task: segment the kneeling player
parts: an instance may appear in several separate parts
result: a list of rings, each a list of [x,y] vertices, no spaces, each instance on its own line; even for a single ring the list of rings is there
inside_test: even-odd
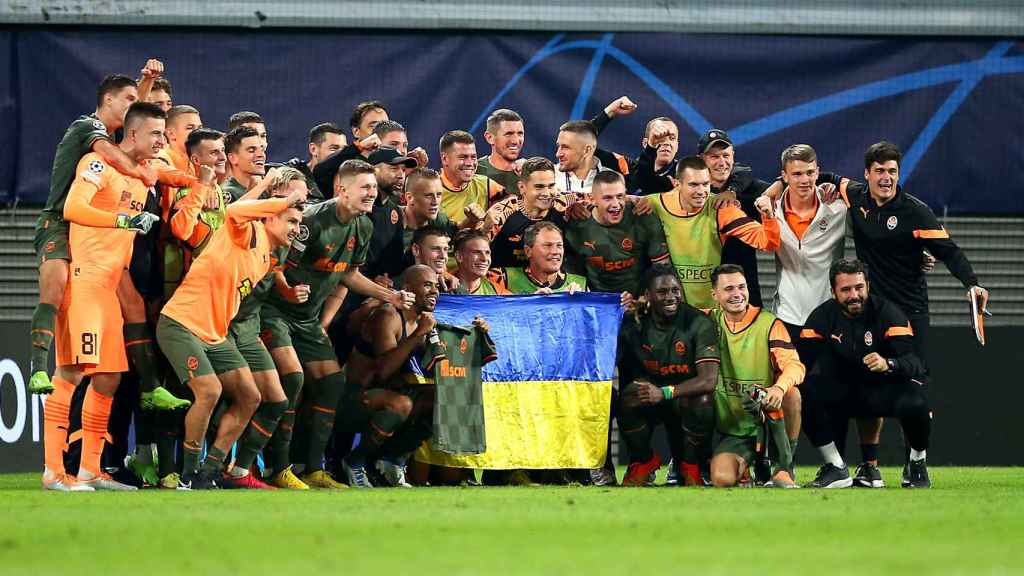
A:
[[[715,392],[716,425],[719,435],[711,465],[712,482],[717,487],[737,486],[758,451],[759,437],[765,431],[766,440],[774,449],[771,486],[787,488],[795,487],[792,468],[792,447],[786,433],[781,409],[785,395],[795,393],[804,376],[805,370],[782,322],[769,312],[750,305],[744,272],[740,265],[722,264],[711,273],[712,296],[719,306],[709,312],[718,329],[721,360],[721,377]],[[764,425],[761,421],[761,407],[753,406],[751,397],[755,387],[763,391]]]
[[[646,274],[646,292],[650,309],[649,313],[626,318],[621,326],[618,364],[620,381],[624,383],[621,407],[617,416],[620,429],[629,449],[630,463],[623,486],[647,485],[662,461],[651,449],[652,428],[660,421],[664,424],[669,435],[685,435],[684,456],[680,468],[688,485],[702,485],[699,466],[714,426],[713,392],[717,383],[719,366],[718,336],[713,322],[705,315],[683,302],[681,287],[674,269],[664,265],[655,265]]]
[[[361,442],[342,462],[351,486],[362,488],[372,487],[364,470],[367,460],[376,455],[384,456],[378,463],[378,469],[393,486],[408,486],[403,469],[408,455],[430,436],[433,395],[431,372],[434,356],[428,353],[427,337],[437,324],[432,315],[439,292],[439,275],[427,265],[416,264],[402,273],[402,289],[412,293],[416,299],[410,309],[399,311],[390,306],[379,306],[368,318],[349,358],[346,391],[341,403],[343,413],[340,420],[348,431],[361,433]],[[427,414],[426,427],[420,426],[403,434],[405,447],[392,447],[389,454],[380,454],[382,447],[414,413]]]
[[[925,461],[930,434],[930,410],[920,382],[925,373],[923,361],[914,353],[913,333],[909,320],[896,305],[876,295],[869,295],[866,265],[856,260],[840,260],[830,267],[830,280],[833,297],[811,312],[801,333],[802,339],[814,348],[816,360],[804,387],[804,416],[806,433],[821,453],[825,461],[816,478],[809,486],[825,488],[850,487],[853,482],[832,438],[833,420],[855,417],[899,417],[910,450],[907,487],[924,488],[931,487]]]
[[[179,378],[194,391],[195,402],[186,415],[183,472],[180,489],[217,489],[221,470],[232,445],[239,437],[260,403],[261,396],[245,360],[228,335],[229,323],[238,311],[241,301],[270,270],[272,251],[291,242],[298,230],[303,215],[295,207],[306,199],[305,179],[294,169],[282,170],[280,189],[287,185],[289,192],[287,198],[235,202],[227,208],[225,224],[215,232],[202,256],[195,261],[185,279],[162,311],[157,329],[159,345]],[[215,442],[208,449],[205,462],[200,471],[200,455],[209,420],[223,389],[232,397],[232,405],[221,418]]]

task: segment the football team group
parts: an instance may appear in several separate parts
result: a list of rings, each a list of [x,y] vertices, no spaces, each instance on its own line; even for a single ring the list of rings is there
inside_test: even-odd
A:
[[[483,135],[491,154],[479,158],[475,137],[460,129],[441,134],[434,170],[425,148],[409,149],[408,134],[380,100],[356,106],[346,130],[328,121],[309,130],[308,158],[268,164],[269,123],[254,111],[232,114],[224,132],[205,126],[199,109],[174,103],[161,61],[149,60],[138,79],[111,74],[98,86],[96,110],[73,121],[56,148],[48,200],[36,226],[40,298],[32,319],[30,392],[49,395],[44,408],[44,489],[63,491],[133,490],[140,486],[175,488],[333,489],[478,483],[475,471],[431,466],[416,453],[431,437],[436,396],[429,350],[438,338],[434,310],[439,294],[494,295],[589,291],[617,293],[626,312],[618,336],[618,384],[609,407],[631,462],[621,481],[610,461],[593,470],[487,470],[479,478],[486,485],[557,483],[650,485],[663,462],[653,446],[654,430],[663,425],[671,454],[668,482],[681,485],[797,487],[792,458],[802,429],[824,462],[808,487],[883,487],[876,456],[884,417],[898,419],[905,443],[904,487],[930,487],[926,463],[932,417],[927,398],[928,299],[925,274],[940,259],[973,297],[988,302],[970,264],[928,207],[899,186],[901,151],[885,140],[866,148],[863,173],[852,178],[821,171],[813,147],[797,143],[780,152],[780,177],[764,182],[739,163],[728,133],[709,129],[681,156],[678,125],[668,116],[647,121],[636,157],[600,149],[599,135],[638,107],[623,96],[589,121],[568,121],[558,128],[554,160],[522,157],[526,120],[509,108],[491,112]],[[756,256],[757,250],[774,252],[779,283],[771,301],[762,303]],[[851,475],[843,451],[850,419],[857,423],[862,463]],[[112,447],[127,445],[127,428],[113,422],[134,422],[135,450],[111,460]],[[857,259],[842,257],[847,234],[854,238]],[[487,332],[487,318],[476,318],[473,329]],[[50,349],[55,348],[56,372],[48,372]]]

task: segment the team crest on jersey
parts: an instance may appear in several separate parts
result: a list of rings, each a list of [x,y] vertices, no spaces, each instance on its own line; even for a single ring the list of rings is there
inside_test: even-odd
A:
[[[871,332],[872,331],[866,331],[864,335],[864,342],[866,346],[872,346],[873,342],[873,336]]]
[[[397,224],[399,220],[399,216],[397,210],[391,210],[390,217],[391,222],[393,225]]]
[[[88,167],[89,171],[96,174],[101,174],[104,170],[104,164],[98,160],[94,160],[89,163]]]
[[[889,230],[893,230],[897,227],[898,223],[898,218],[894,215],[887,219],[886,225]]]
[[[823,232],[827,230],[829,223],[828,218],[824,218],[820,221],[819,225],[819,229]]]
[[[186,363],[188,370],[197,370],[199,366],[199,362],[196,356],[188,356]]]
[[[101,121],[97,120],[93,120],[92,125],[95,129],[100,130],[106,132],[106,128],[105,126]]]
[[[354,236],[350,237],[346,245],[346,249],[349,251],[353,251],[355,247],[356,243],[356,240]]]
[[[685,354],[686,350],[685,344],[684,343],[680,341],[676,341],[675,344],[675,350],[677,354]]]
[[[463,337],[460,342],[459,348],[460,352],[464,354],[468,349],[468,343],[467,338]]]
[[[309,236],[309,230],[307,226],[303,224],[299,226],[299,230],[296,236],[296,240],[303,242],[307,240]]]
[[[634,243],[632,239],[627,237],[621,241],[621,246],[624,251],[632,251],[633,247],[634,247]]]

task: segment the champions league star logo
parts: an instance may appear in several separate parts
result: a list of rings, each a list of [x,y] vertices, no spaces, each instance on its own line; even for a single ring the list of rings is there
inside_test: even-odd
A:
[[[309,234],[309,230],[307,226],[303,224],[299,226],[299,230],[296,236],[296,240],[303,242],[308,240]]]

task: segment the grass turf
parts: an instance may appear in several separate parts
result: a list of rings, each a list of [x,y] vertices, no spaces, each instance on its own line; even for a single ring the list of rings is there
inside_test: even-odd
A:
[[[59,494],[40,491],[38,474],[0,475],[0,574],[243,574],[581,574],[678,573],[711,574],[834,574],[838,573],[965,574],[1020,573],[1020,544],[1024,539],[1024,481],[1021,468],[934,468],[930,470],[935,488],[917,491],[899,488],[899,468],[882,470],[889,488],[883,490],[637,489],[579,487],[382,489],[358,492],[183,492],[148,490],[138,493]],[[800,469],[799,480],[809,480],[814,470]]]

